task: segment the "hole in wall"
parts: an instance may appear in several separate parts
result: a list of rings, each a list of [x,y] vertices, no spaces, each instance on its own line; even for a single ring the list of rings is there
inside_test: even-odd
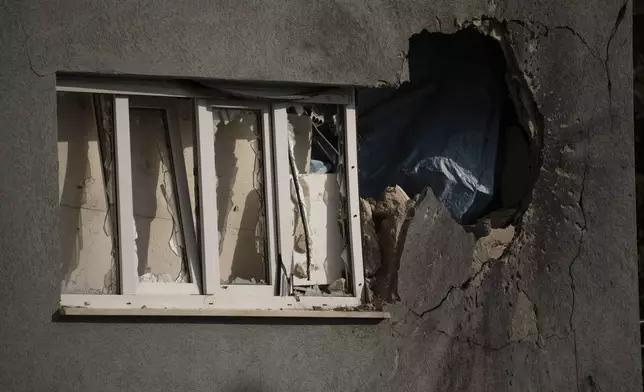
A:
[[[419,195],[429,188],[455,219],[478,237],[488,236],[495,228],[504,228],[518,223],[518,219],[528,206],[541,163],[540,141],[534,130],[541,129],[541,121],[532,96],[504,34],[504,25],[493,20],[449,34],[423,31],[410,37],[407,57],[410,80],[397,86],[361,89],[357,90],[360,183],[364,257],[367,276],[373,281],[388,280],[378,295],[390,300],[394,292],[409,210],[418,203]],[[494,31],[494,36],[484,33],[486,28]],[[506,242],[512,239],[513,230]]]

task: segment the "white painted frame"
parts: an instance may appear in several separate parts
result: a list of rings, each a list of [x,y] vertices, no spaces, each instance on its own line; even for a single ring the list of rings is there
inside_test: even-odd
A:
[[[149,283],[139,282],[136,294],[158,294],[197,295],[202,292],[202,270],[196,238],[195,224],[192,211],[184,157],[180,131],[179,107],[173,99],[154,97],[135,97],[129,98],[129,109],[148,109],[164,111],[170,143],[170,150],[173,165],[172,169],[175,179],[177,193],[176,197],[180,215],[180,225],[186,250],[187,259],[191,283]]]
[[[276,188],[275,197],[277,208],[277,221],[276,223],[278,235],[278,258],[277,263],[283,263],[288,275],[284,277],[284,270],[280,274],[280,295],[285,296],[293,294],[293,288],[290,284],[293,280],[292,272],[293,268],[292,250],[294,245],[292,234],[291,210],[292,211],[290,187],[290,167],[288,157],[288,120],[286,111],[289,105],[285,103],[277,103],[272,105],[272,142],[274,150],[274,164]]]
[[[87,76],[83,77],[59,75],[57,79],[56,91],[65,92],[77,92],[134,96],[147,96],[204,99],[214,99],[225,100],[230,99],[204,86],[198,86],[193,82],[187,83],[180,80],[164,81],[149,79],[126,79],[101,76]],[[353,88],[344,87],[334,87],[328,86],[328,90],[312,96],[294,100],[290,103],[308,103],[348,105],[353,101]],[[287,96],[290,91],[283,87],[260,88],[255,86],[251,89],[242,89],[247,92],[256,91],[261,94],[267,91],[280,92]],[[235,84],[217,83],[222,88],[235,89]],[[272,101],[268,99],[263,102]]]
[[[344,129],[345,157],[345,165],[346,205],[349,242],[348,247],[351,270],[351,282],[353,297],[364,301],[364,270],[363,265],[361,227],[359,204],[357,150],[357,133],[355,103],[353,99],[344,106],[344,117],[342,123]],[[279,236],[279,247],[282,259],[288,272],[293,270],[292,250],[294,245],[294,241],[291,235],[282,235],[281,233],[292,233],[292,224],[290,214],[292,210],[290,188],[290,169],[288,159],[288,123],[287,110],[291,103],[272,103],[275,169],[276,185],[276,197],[278,208],[278,217],[277,224]],[[292,294],[292,287],[289,287],[288,294]],[[288,276],[290,282],[294,277]]]
[[[197,153],[199,165],[200,211],[200,221],[202,225],[202,252],[204,263],[206,294],[214,294],[216,298],[228,298],[225,302],[231,302],[230,297],[241,297],[250,302],[257,302],[274,295],[276,270],[276,254],[275,211],[273,191],[272,152],[270,141],[269,104],[237,102],[231,101],[214,101],[198,100],[196,104],[197,144]],[[262,141],[262,157],[264,197],[266,216],[268,263],[267,276],[268,285],[242,285],[220,284],[221,278],[219,268],[219,243],[217,223],[218,219],[216,184],[215,149],[215,136],[213,110],[217,109],[249,110],[257,114],[258,125],[261,129]]]
[[[349,231],[349,250],[352,268],[353,292],[356,297],[364,301],[364,274],[362,248],[362,240],[360,214],[359,202],[360,202],[358,183],[357,142],[357,131],[355,101],[353,98],[350,103],[345,106],[345,116],[343,124],[344,128],[345,146],[345,180],[347,195],[346,199],[348,216],[347,219]]]
[[[119,244],[121,268],[121,295],[85,295],[61,294],[61,307],[75,314],[137,314],[137,309],[148,309],[166,312],[175,309],[183,314],[203,315],[241,312],[325,310],[330,311],[345,310],[358,307],[364,303],[364,277],[361,246],[356,135],[356,119],[353,92],[335,96],[327,94],[287,103],[267,103],[223,101],[200,99],[200,95],[166,86],[155,86],[131,84],[110,89],[108,85],[66,82],[56,87],[58,91],[115,94],[115,118]],[[160,98],[146,98],[148,104],[135,96],[187,97],[194,99],[194,118],[199,191],[197,197],[199,204],[200,242],[201,280],[196,267],[191,269],[200,285],[139,283],[137,269],[134,263],[134,225],[120,224],[133,219],[130,146],[129,107],[151,107],[166,109],[169,128],[174,121]],[[347,216],[349,231],[349,248],[353,297],[296,297],[291,295],[291,287],[285,287],[285,278],[279,265],[280,253],[288,273],[292,271],[290,258],[283,257],[292,253],[293,239],[288,235],[290,227],[290,180],[288,174],[287,119],[286,110],[289,105],[302,102],[345,105],[344,131]],[[212,107],[261,111],[266,220],[270,269],[269,285],[221,285],[219,280],[217,214],[214,139]],[[182,224],[195,231],[191,213],[183,213],[185,205],[181,203]],[[380,318],[389,317],[384,312],[357,312]],[[185,165],[177,164],[183,161],[182,149],[178,149],[182,156],[172,160],[185,171]],[[124,93],[130,95],[134,106],[130,104],[128,96],[118,95]],[[157,286],[168,289],[160,293]],[[277,293],[277,282],[282,289]]]
[[[133,210],[133,196],[131,162],[129,106],[128,96],[114,96],[115,153],[117,178],[116,185],[118,242],[121,294],[129,295],[136,294],[138,283],[138,267],[135,261],[135,226]]]

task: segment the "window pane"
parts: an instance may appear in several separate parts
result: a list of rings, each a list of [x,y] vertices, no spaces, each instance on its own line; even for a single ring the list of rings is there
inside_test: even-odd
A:
[[[339,105],[292,106],[288,111],[290,160],[294,164],[290,165],[291,185],[291,193],[293,224],[293,239],[292,268],[294,291],[301,295],[314,296],[343,296],[348,294],[346,280],[348,267],[346,232],[346,215],[340,141],[342,136],[340,123],[343,111]]]
[[[131,160],[132,165],[133,207],[134,212],[136,253],[140,282],[161,283],[186,283],[190,281],[188,270],[186,247],[182,231],[176,181],[171,152],[169,131],[166,113],[164,110],[147,109],[130,109]]]
[[[263,181],[262,136],[261,114],[254,111],[213,108],[213,114],[215,137],[215,162],[217,182],[217,195],[219,242],[219,257],[220,279],[222,284],[267,284],[268,259],[267,254],[267,235],[265,223],[265,207]]]
[[[113,204],[108,201],[106,190],[111,188],[110,197],[114,197],[113,132],[111,118],[102,118],[100,108],[95,116],[92,95],[79,93],[57,93],[60,221],[59,225],[61,245],[61,263],[63,271],[62,294],[118,294],[118,270],[116,266],[117,251],[115,241],[116,225],[113,221]],[[111,117],[111,105],[103,113],[106,117]],[[96,118],[105,120],[104,126],[98,127]]]

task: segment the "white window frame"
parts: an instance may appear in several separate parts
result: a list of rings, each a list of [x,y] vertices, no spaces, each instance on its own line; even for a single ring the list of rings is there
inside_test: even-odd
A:
[[[94,295],[62,294],[60,304],[62,314],[149,315],[184,315],[346,317],[379,318],[388,317],[388,313],[356,311],[365,301],[365,285],[362,255],[359,205],[355,107],[353,89],[347,88],[292,102],[260,101],[234,101],[162,83],[123,83],[112,80],[93,81],[66,79],[57,83],[57,91],[111,94],[114,98],[115,145],[117,184],[119,258],[121,290],[117,295]],[[346,191],[346,221],[348,225],[348,251],[350,259],[352,297],[332,297],[295,296],[277,292],[277,276],[283,277],[278,255],[282,254],[282,262],[290,269],[292,261],[283,256],[292,254],[293,240],[292,235],[279,235],[292,232],[288,151],[287,108],[294,103],[341,104],[344,108],[344,172]],[[252,110],[261,114],[264,186],[269,268],[268,285],[220,285],[218,258],[218,240],[214,136],[212,108]],[[139,283],[134,254],[134,224],[121,224],[133,221],[132,189],[129,124],[129,108],[165,109],[177,184],[178,198],[192,284]],[[194,105],[195,142],[198,189],[199,217],[201,239],[196,243],[196,227],[190,207],[187,181],[176,112],[167,106],[169,100],[158,97],[192,98]]]

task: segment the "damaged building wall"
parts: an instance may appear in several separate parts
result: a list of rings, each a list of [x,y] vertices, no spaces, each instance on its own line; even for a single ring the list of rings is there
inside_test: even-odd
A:
[[[0,385],[3,390],[132,390],[317,391],[390,390],[627,391],[641,390],[637,304],[632,119],[631,4],[595,0],[539,1],[321,1],[302,6],[285,2],[227,2],[183,4],[162,0],[152,6],[135,2],[30,2],[0,2],[0,40],[4,61],[0,63],[0,241],[2,272],[0,283],[3,313]],[[453,264],[441,263],[433,244],[453,247],[439,229],[433,238],[425,237],[430,210],[449,223],[441,209],[426,196],[415,209],[405,237],[398,281],[401,302],[388,306],[393,318],[376,325],[336,323],[254,323],[247,320],[200,320],[129,320],[99,319],[94,322],[65,322],[51,317],[57,306],[61,283],[55,72],[84,72],[241,80],[257,80],[371,86],[408,79],[406,59],[410,37],[424,30],[453,33],[481,15],[505,22],[507,41],[526,80],[543,122],[536,130],[542,159],[537,181],[512,242],[500,258],[492,258],[473,268],[471,258],[450,254]],[[468,248],[474,234],[453,226],[447,232],[455,242]],[[423,290],[407,287],[415,282],[422,284]]]

